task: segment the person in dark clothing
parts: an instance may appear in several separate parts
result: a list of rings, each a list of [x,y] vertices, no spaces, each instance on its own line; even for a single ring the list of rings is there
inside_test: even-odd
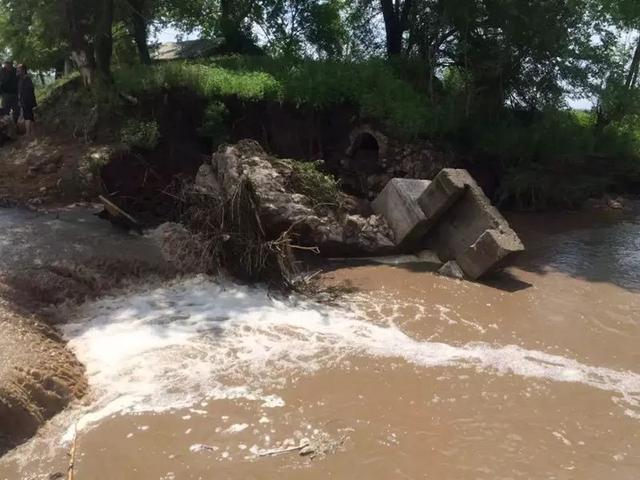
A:
[[[18,82],[17,71],[11,60],[6,60],[0,70],[0,94],[1,98],[0,109],[0,114],[5,115],[11,114],[15,123],[17,123],[20,115],[20,111],[18,99]]]
[[[34,84],[28,72],[27,66],[23,64],[18,66],[18,76],[19,80],[18,85],[18,91],[19,105],[22,111],[23,119],[25,123],[26,133],[27,137],[33,135],[33,125],[35,120],[34,115],[34,110],[37,106]]]

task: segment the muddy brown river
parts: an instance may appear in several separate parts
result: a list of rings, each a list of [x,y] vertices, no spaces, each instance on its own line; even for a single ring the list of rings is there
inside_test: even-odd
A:
[[[640,478],[640,211],[635,207],[626,212],[518,216],[510,219],[526,241],[528,252],[504,273],[482,285],[438,277],[422,265],[389,260],[387,264],[336,263],[329,266],[324,283],[351,287],[335,305],[273,296],[264,290],[197,277],[160,285],[141,285],[129,294],[88,303],[62,331],[72,349],[86,366],[91,392],[84,402],[55,417],[36,438],[0,459],[0,480],[66,478],[69,453],[75,438],[75,479],[374,479],[581,479],[634,480]]]

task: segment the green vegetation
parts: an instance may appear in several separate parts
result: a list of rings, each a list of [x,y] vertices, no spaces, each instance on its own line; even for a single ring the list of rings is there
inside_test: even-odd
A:
[[[470,0],[143,0],[85,2],[78,0],[0,0],[0,50],[39,70],[63,72],[69,57],[93,96],[99,124],[108,122],[119,101],[109,90],[142,98],[174,88],[187,88],[204,99],[204,119],[197,131],[214,143],[225,140],[228,99],[244,102],[280,102],[307,112],[347,106],[357,114],[354,120],[371,121],[405,142],[420,138],[463,152],[499,175],[501,199],[528,207],[580,203],[583,197],[640,184],[640,8],[638,0],[574,0],[570,1]],[[184,33],[201,32],[203,38],[219,38],[214,59],[153,65],[147,37],[151,26],[171,25]],[[591,112],[576,112],[569,109],[568,98],[587,98],[594,106]],[[41,91],[41,99],[63,88]],[[151,114],[132,111],[135,118]]]
[[[221,101],[213,101],[207,105],[204,111],[204,118],[198,132],[200,136],[210,139],[215,146],[226,141],[227,137],[226,131],[225,120],[228,114],[226,106]]]
[[[160,137],[159,126],[156,121],[151,121],[147,122],[135,120],[128,120],[123,126],[120,131],[120,140],[126,145],[130,147],[151,151],[157,147]]]
[[[59,78],[48,84],[39,87],[36,90],[37,101],[39,105],[45,104],[50,101],[52,96],[63,94],[68,88],[74,88],[73,83],[78,80],[79,76],[76,72],[75,73]]]
[[[273,101],[308,106],[319,109],[344,104],[359,107],[363,116],[373,118],[409,138],[428,132],[430,119],[428,98],[405,80],[399,77],[392,66],[381,60],[358,63],[327,61],[273,59],[266,57],[242,57],[237,56],[218,59],[208,64],[179,62],[115,70],[116,85],[124,91],[136,95],[160,90],[164,88],[187,88],[212,101],[231,96],[247,101]]]
[[[337,181],[333,177],[322,172],[323,161],[305,162],[279,160],[279,163],[284,164],[287,168],[291,169],[291,173],[289,177],[289,186],[293,192],[305,195],[311,200],[316,208],[331,206],[339,206],[342,195]]]

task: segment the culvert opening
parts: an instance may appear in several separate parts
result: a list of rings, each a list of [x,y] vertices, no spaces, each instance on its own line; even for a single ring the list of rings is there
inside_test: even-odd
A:
[[[379,138],[374,134],[367,131],[361,131],[352,136],[353,140],[342,162],[342,168],[340,172],[340,177],[343,190],[347,193],[360,198],[371,198],[372,194],[370,191],[368,179],[372,176],[384,172],[384,167],[383,162],[386,146],[380,143]]]
[[[366,132],[359,135],[354,142],[353,153],[353,160],[359,164],[367,165],[367,163],[370,167],[377,166],[379,159],[380,147],[376,138],[371,134]]]

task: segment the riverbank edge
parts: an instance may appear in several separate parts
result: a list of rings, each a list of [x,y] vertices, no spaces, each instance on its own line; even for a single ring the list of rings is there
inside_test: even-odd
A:
[[[0,370],[0,456],[32,438],[47,421],[90,393],[84,366],[78,359],[57,327],[69,320],[83,303],[123,292],[141,282],[152,283],[176,278],[179,274],[167,264],[154,264],[144,261],[135,262],[125,258],[118,259],[94,257],[87,260],[62,261],[0,272],[0,328],[3,334],[0,340],[2,363]],[[37,207],[40,213],[49,212],[42,207]]]

